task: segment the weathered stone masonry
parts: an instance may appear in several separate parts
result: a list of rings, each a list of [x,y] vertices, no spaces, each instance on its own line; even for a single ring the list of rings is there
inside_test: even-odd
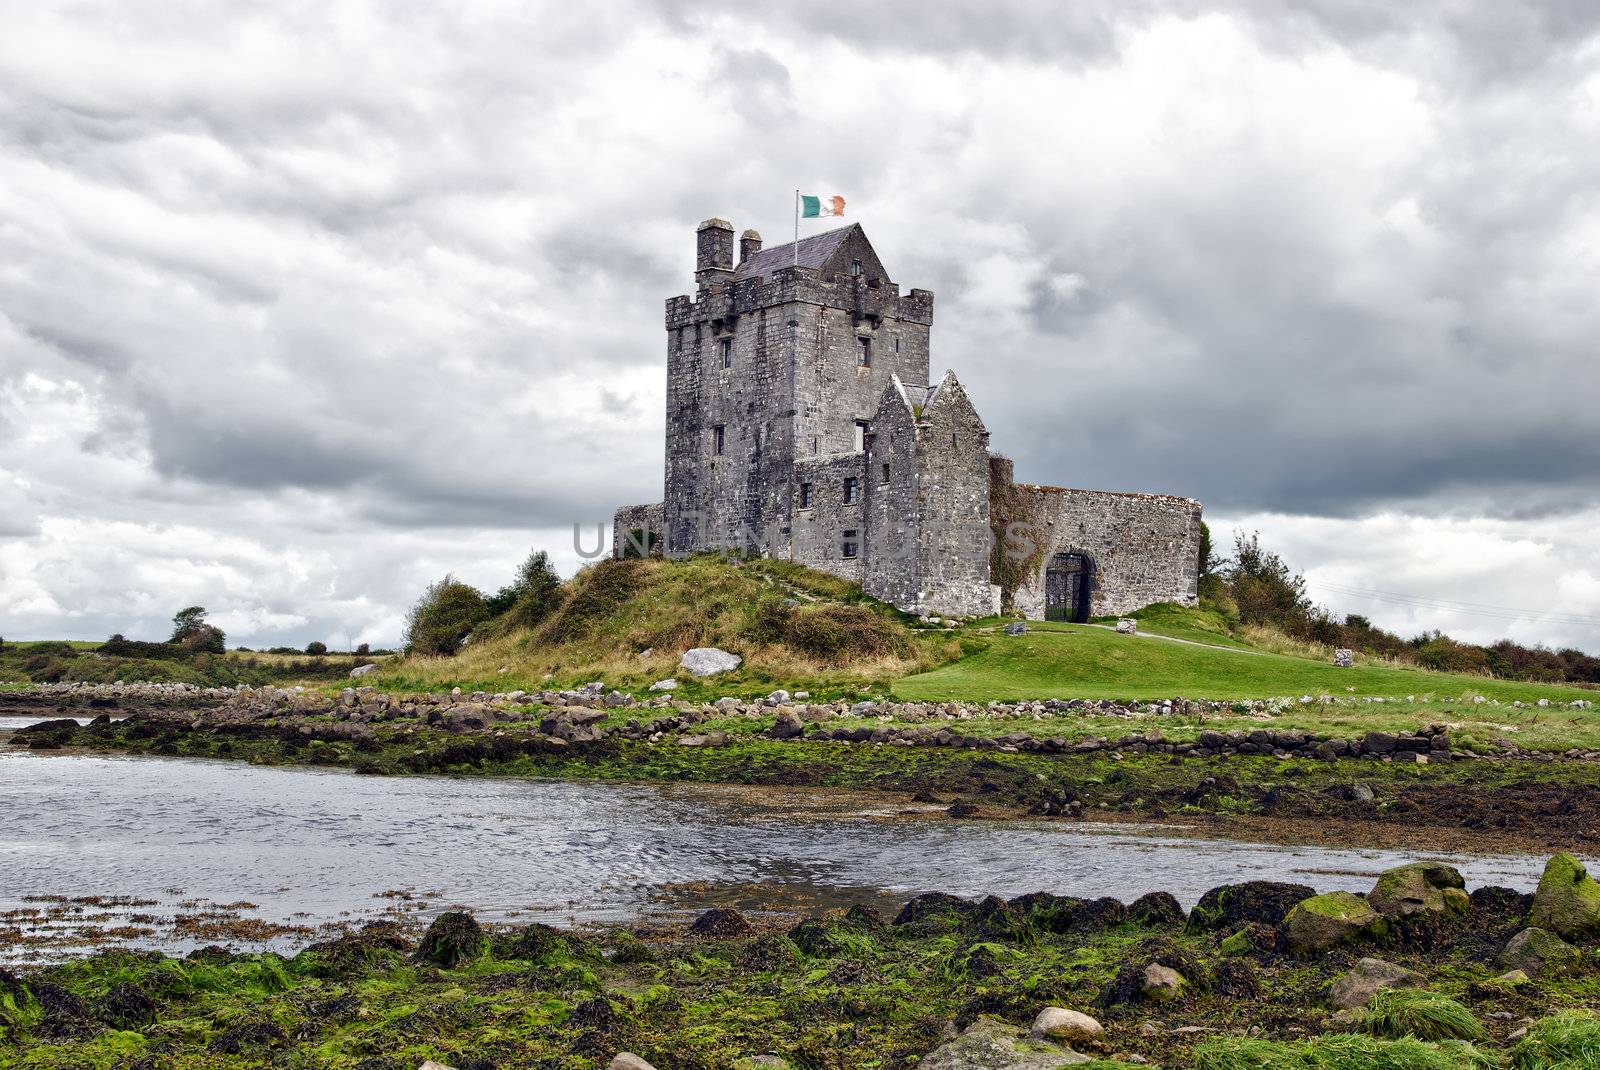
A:
[[[994,479],[1010,480],[1009,464],[991,464],[988,431],[953,372],[931,383],[929,349],[934,295],[918,288],[902,295],[857,224],[767,250],[752,230],[735,242],[732,224],[712,218],[696,230],[696,295],[671,298],[666,304],[667,366],[665,501],[619,510],[613,526],[614,553],[629,553],[628,537],[647,528],[660,534],[655,550],[675,555],[731,547],[785,557],[862,583],[867,592],[910,612],[967,617],[999,611],[1002,594],[989,565],[994,539],[1019,538],[989,513]],[[1201,506],[1190,499],[1015,485],[1016,496],[1037,519],[1024,571],[1007,593],[1014,608],[1030,617],[1120,613],[1156,601],[1194,602]]]

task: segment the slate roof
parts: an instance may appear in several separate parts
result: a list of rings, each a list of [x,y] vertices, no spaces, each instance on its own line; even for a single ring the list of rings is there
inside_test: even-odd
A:
[[[860,224],[851,224],[844,227],[804,237],[799,241],[798,266],[815,269],[821,268],[836,251],[852,230]],[[796,264],[795,243],[791,242],[763,249],[737,267],[735,275],[736,280],[770,275],[780,269]]]

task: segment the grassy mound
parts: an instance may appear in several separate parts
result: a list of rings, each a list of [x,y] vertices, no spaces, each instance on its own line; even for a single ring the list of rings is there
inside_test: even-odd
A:
[[[905,615],[862,596],[859,586],[788,562],[697,557],[685,560],[605,560],[585,569],[570,582],[561,606],[535,629],[475,643],[453,658],[409,658],[387,668],[371,682],[386,689],[419,690],[452,686],[499,691],[576,685],[594,679],[637,691],[662,678],[678,678],[683,696],[760,693],[778,687],[808,687],[816,697],[887,688],[893,679],[951,658],[960,651],[952,638],[914,631]],[[682,652],[693,647],[719,647],[746,659],[738,670],[698,683],[677,667]]]
[[[895,692],[903,698],[925,700],[1016,700],[1052,697],[1142,699],[1184,696],[1227,700],[1310,694],[1401,697],[1427,694],[1452,695],[1477,694],[1507,702],[1593,698],[1595,693],[1560,685],[1505,681],[1372,663],[1341,669],[1319,660],[1245,649],[1233,650],[1166,641],[1152,636],[1123,636],[1101,627],[1031,622],[1024,636],[992,635],[984,649],[957,662],[897,682]]]

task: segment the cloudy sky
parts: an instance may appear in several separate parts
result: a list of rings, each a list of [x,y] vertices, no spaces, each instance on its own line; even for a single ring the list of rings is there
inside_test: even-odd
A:
[[[1600,647],[1600,6],[1563,0],[1540,4],[1334,0],[837,3],[239,3],[44,1],[10,10],[0,44],[0,636],[160,638],[175,608],[201,602],[239,643],[393,642],[415,594],[444,572],[495,588],[535,544],[576,567],[572,523],[602,521],[617,504],[660,499],[664,379],[663,298],[691,289],[694,224],[715,214],[783,241],[794,188],[845,196],[899,283],[936,291],[935,364],[960,373],[1021,478],[1079,486],[1183,493],[1203,499],[1214,532],[1256,528],[1302,570],[1321,601],[1401,630]]]

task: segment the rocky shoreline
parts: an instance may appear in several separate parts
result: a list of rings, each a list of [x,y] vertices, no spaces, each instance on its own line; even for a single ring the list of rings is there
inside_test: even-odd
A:
[[[776,691],[756,701],[729,697],[699,704],[677,701],[669,693],[642,699],[596,682],[578,690],[392,695],[367,686],[347,688],[336,698],[298,688],[196,688],[191,685],[46,685],[24,691],[0,692],[0,708],[48,705],[58,710],[128,708],[150,711],[188,711],[191,727],[211,728],[290,717],[321,718],[353,727],[334,734],[357,740],[366,734],[356,726],[412,720],[447,731],[474,732],[497,728],[529,729],[561,743],[580,744],[612,739],[713,747],[729,742],[728,731],[695,731],[696,727],[724,717],[771,722],[765,733],[776,740],[962,748],[1055,754],[1166,754],[1207,758],[1252,755],[1323,760],[1355,758],[1423,764],[1465,760],[1600,761],[1600,751],[1572,748],[1557,752],[1529,750],[1503,740],[1466,747],[1452,744],[1449,724],[1435,723],[1399,731],[1370,731],[1353,736],[1274,728],[1199,730],[1194,740],[1172,740],[1159,727],[1123,735],[1076,738],[1032,732],[988,734],[917,722],[936,721],[988,725],[1013,721],[1042,725],[1082,717],[1137,720],[1172,717],[1203,723],[1208,716],[1254,715],[1268,721],[1275,712],[1316,701],[1366,705],[1374,701],[1324,697],[1230,702],[1176,698],[1152,703],[1054,699],[1020,703],[810,702],[805,692]],[[646,712],[650,718],[607,725],[621,710]],[[1553,709],[1588,709],[1589,700],[1553,704],[1539,703]],[[877,721],[875,725],[828,726],[844,719]]]
[[[1323,893],[1299,884],[1257,881],[1214,887],[1187,913],[1170,894],[1086,900],[1046,893],[973,901],[935,892],[915,896],[890,920],[865,907],[803,919],[717,908],[686,924],[614,926],[579,932],[542,926],[486,928],[462,911],[437,915],[425,932],[384,921],[322,940],[288,957],[207,947],[181,958],[116,951],[22,973],[0,972],[0,1067],[154,1070],[215,1065],[370,1070],[557,1068],[561,1070],[761,1070],[869,1066],[890,1070],[1047,1070],[1076,1065],[1105,1070],[1150,1066],[1204,1070],[1380,1066],[1411,1070],[1477,1070],[1507,1060],[1520,1070],[1585,1066],[1600,1054],[1600,1021],[1588,1010],[1600,981],[1600,888],[1570,855],[1556,855],[1532,895],[1489,886],[1472,889],[1448,866],[1423,861],[1384,871],[1367,894]]]

